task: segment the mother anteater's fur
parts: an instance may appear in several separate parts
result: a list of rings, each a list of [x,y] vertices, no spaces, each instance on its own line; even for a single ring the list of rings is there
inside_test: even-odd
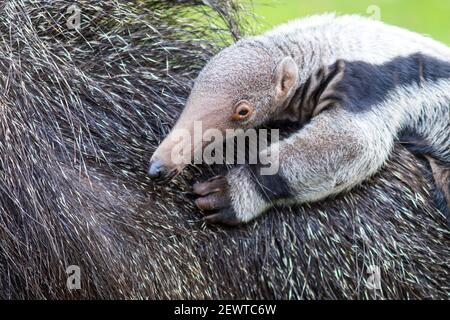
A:
[[[201,214],[195,210],[187,192],[189,183],[209,173],[193,169],[191,174],[164,188],[155,188],[145,175],[146,165],[154,149],[170,128],[179,113],[196,72],[216,48],[209,43],[219,43],[239,34],[239,18],[236,6],[228,1],[203,1],[216,8],[207,10],[201,1],[77,1],[81,12],[81,30],[72,30],[65,24],[71,13],[66,11],[73,1],[2,1],[0,22],[0,298],[385,298],[450,298],[450,237],[443,215],[432,203],[429,170],[399,145],[393,159],[379,175],[350,194],[318,204],[293,209],[283,208],[242,229],[228,230],[205,227],[200,221]],[[68,290],[66,268],[75,264],[81,269],[81,290]],[[382,290],[367,289],[368,267],[380,266]],[[222,17],[227,30],[211,30],[214,15]]]

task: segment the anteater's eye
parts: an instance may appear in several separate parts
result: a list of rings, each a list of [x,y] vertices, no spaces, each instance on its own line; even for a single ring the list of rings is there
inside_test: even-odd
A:
[[[240,109],[238,114],[242,116],[246,116],[248,114],[249,110],[245,109]]]
[[[232,117],[233,120],[243,120],[247,118],[251,115],[253,111],[253,107],[250,104],[250,103],[244,100],[242,101],[241,101],[235,106],[234,113]]]

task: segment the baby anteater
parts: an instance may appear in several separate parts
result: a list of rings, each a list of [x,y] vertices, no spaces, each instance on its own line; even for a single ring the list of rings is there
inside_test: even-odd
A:
[[[172,132],[161,144],[152,157],[149,174],[153,178],[171,177],[182,169],[189,159],[179,164],[172,159],[172,150],[179,142],[174,132],[181,130],[192,132],[196,121],[201,122],[204,130],[217,129],[221,131],[253,128],[274,120],[284,120],[304,124],[302,128],[287,138],[271,145],[260,153],[276,153],[278,172],[265,176],[258,166],[241,166],[232,170],[228,174],[194,186],[194,191],[201,197],[195,202],[200,209],[218,211],[206,217],[207,222],[235,225],[251,221],[275,203],[297,203],[314,202],[350,189],[370,177],[382,167],[392,152],[395,141],[405,139],[430,161],[436,184],[448,202],[444,204],[448,209],[450,173],[450,49],[442,44],[420,35],[376,21],[355,16],[322,15],[294,21],[261,35],[242,40],[216,55],[204,68],[196,80],[186,106]],[[194,152],[185,154],[187,158],[206,145],[201,139],[190,147]]]

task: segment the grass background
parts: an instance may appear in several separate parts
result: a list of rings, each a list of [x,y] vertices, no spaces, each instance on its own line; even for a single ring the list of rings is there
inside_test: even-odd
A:
[[[381,20],[387,23],[401,26],[420,33],[429,35],[435,39],[450,44],[450,0],[253,0],[255,12],[260,18],[256,29],[261,32],[281,23],[300,17],[315,14],[328,12],[361,14],[360,15],[372,16],[374,12],[368,11],[371,6],[378,6],[380,10]]]

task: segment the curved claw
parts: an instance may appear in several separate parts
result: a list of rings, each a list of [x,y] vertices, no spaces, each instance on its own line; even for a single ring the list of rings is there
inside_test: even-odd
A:
[[[242,222],[236,215],[234,211],[235,210],[230,209],[228,210],[224,210],[220,212],[213,214],[204,217],[204,221],[209,224],[218,224],[231,227],[235,227],[241,224],[242,224]]]
[[[201,197],[196,200],[195,202],[197,207],[202,210],[217,210],[225,208],[229,206],[230,204],[230,199],[229,199],[227,194],[223,193],[214,193],[205,197]]]
[[[205,196],[211,194],[211,193],[222,192],[226,191],[228,187],[228,184],[226,178],[222,176],[218,176],[213,178],[212,178],[205,182],[197,183],[193,185],[193,192],[198,195],[201,196]]]
[[[195,204],[199,209],[208,211],[217,210],[221,210],[218,212],[210,214],[204,217],[204,221],[209,224],[218,224],[226,226],[233,227],[240,225],[242,222],[237,216],[231,205],[231,201],[229,193],[229,186],[226,177],[222,176],[216,176],[205,182],[197,183],[193,186],[193,193],[200,197],[196,199]]]

